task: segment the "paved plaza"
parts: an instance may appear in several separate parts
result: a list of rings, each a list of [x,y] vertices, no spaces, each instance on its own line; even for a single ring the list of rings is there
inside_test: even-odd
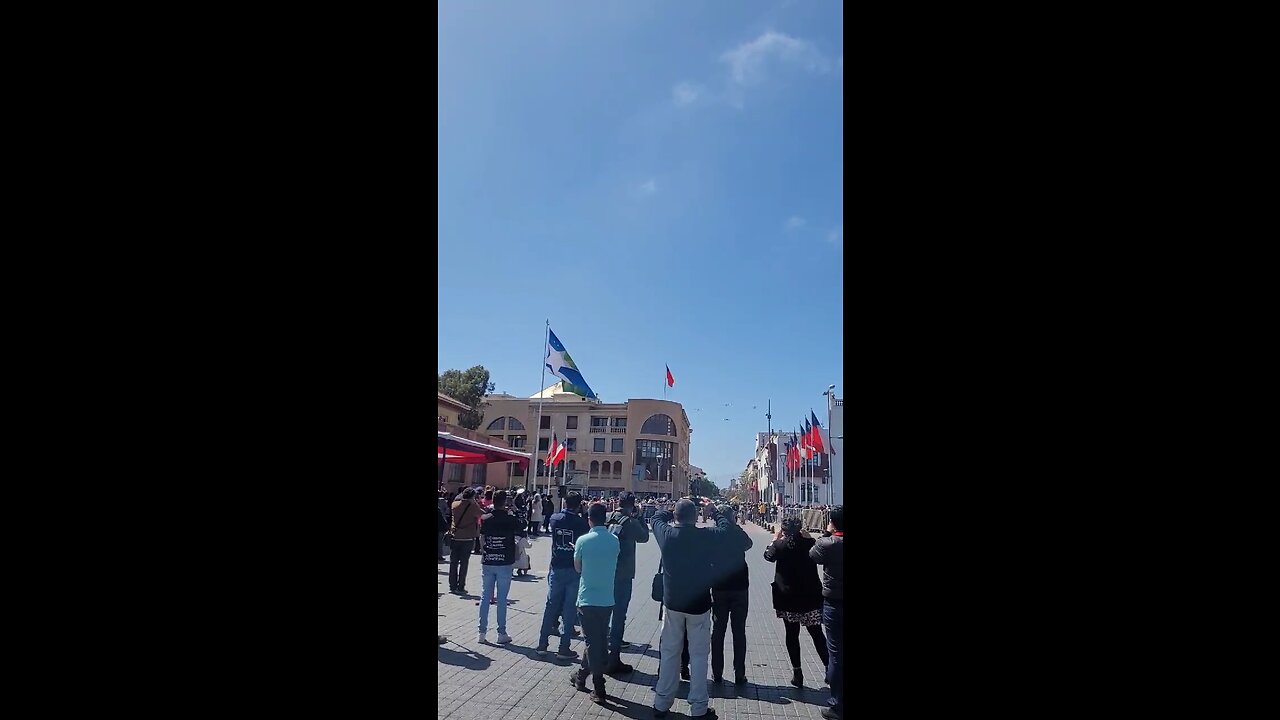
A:
[[[544,535],[533,539],[531,574],[512,580],[506,630],[514,641],[504,646],[494,644],[497,635],[496,606],[490,606],[487,645],[477,643],[477,600],[482,587],[479,556],[472,555],[466,585],[472,596],[462,597],[448,594],[448,562],[437,563],[439,632],[449,640],[438,648],[437,717],[455,719],[539,720],[604,717],[652,718],[653,690],[658,669],[659,604],[650,599],[650,583],[658,567],[659,551],[655,541],[637,545],[637,573],[624,639],[633,644],[622,652],[623,661],[635,668],[630,674],[606,677],[607,706],[597,706],[570,685],[568,676],[578,663],[554,658],[557,637],[550,637],[551,654],[539,658],[535,652],[546,596],[546,575],[550,554],[550,540]],[[757,525],[744,526],[754,545],[747,555],[750,577],[747,670],[749,684],[740,688],[733,684],[731,631],[725,636],[725,684],[708,684],[711,705],[721,719],[748,720],[767,718],[819,718],[829,695],[823,682],[824,672],[807,632],[801,635],[801,654],[805,688],[790,686],[791,668],[784,643],[783,626],[772,610],[771,594],[774,566],[762,557],[773,536]],[[687,683],[682,682],[668,718],[688,718]],[[581,655],[585,652],[585,643],[576,638],[570,646]]]

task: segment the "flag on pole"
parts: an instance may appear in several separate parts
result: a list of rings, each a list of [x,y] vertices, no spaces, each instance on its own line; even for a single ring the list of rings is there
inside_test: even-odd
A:
[[[674,378],[668,366],[666,366],[666,381],[668,387],[673,387],[675,383]]]
[[[559,442],[557,434],[553,432],[553,436],[551,444],[550,444],[546,461],[546,465],[553,468],[558,463],[564,460],[567,451],[565,445]]]
[[[597,399],[596,395],[584,379],[572,358],[553,331],[548,328],[548,339],[545,362],[547,369],[550,373],[564,381],[563,388],[565,392],[574,393],[586,398]]]
[[[821,435],[821,425],[811,408],[812,432],[812,438],[815,449],[820,453],[825,452],[824,444]]]
[[[807,461],[811,458],[810,432],[807,419],[801,425],[801,431],[800,435],[801,443],[801,452],[803,459]]]

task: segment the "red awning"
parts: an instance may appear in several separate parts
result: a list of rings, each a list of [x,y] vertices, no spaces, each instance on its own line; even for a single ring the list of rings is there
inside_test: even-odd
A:
[[[530,462],[531,454],[509,449],[454,435],[448,432],[438,431],[437,462],[460,464],[483,464],[503,462],[517,463],[519,471],[525,471]]]

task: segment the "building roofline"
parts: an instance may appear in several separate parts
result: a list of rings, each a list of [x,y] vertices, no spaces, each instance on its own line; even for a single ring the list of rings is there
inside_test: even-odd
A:
[[[473,408],[450,396],[438,391],[438,401],[466,411],[471,411]]]

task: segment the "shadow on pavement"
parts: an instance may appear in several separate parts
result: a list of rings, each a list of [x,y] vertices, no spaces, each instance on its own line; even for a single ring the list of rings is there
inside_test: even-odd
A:
[[[492,660],[486,656],[480,655],[473,651],[459,652],[452,650],[445,646],[438,646],[438,660],[443,663],[463,667],[471,670],[484,671],[492,664]]]
[[[610,694],[607,697],[605,707],[617,713],[621,716],[638,720],[642,718],[648,719],[653,717],[653,708],[647,705],[643,705],[617,697]],[[673,712],[666,717],[674,717],[678,714]],[[609,690],[606,686],[606,694]]]

